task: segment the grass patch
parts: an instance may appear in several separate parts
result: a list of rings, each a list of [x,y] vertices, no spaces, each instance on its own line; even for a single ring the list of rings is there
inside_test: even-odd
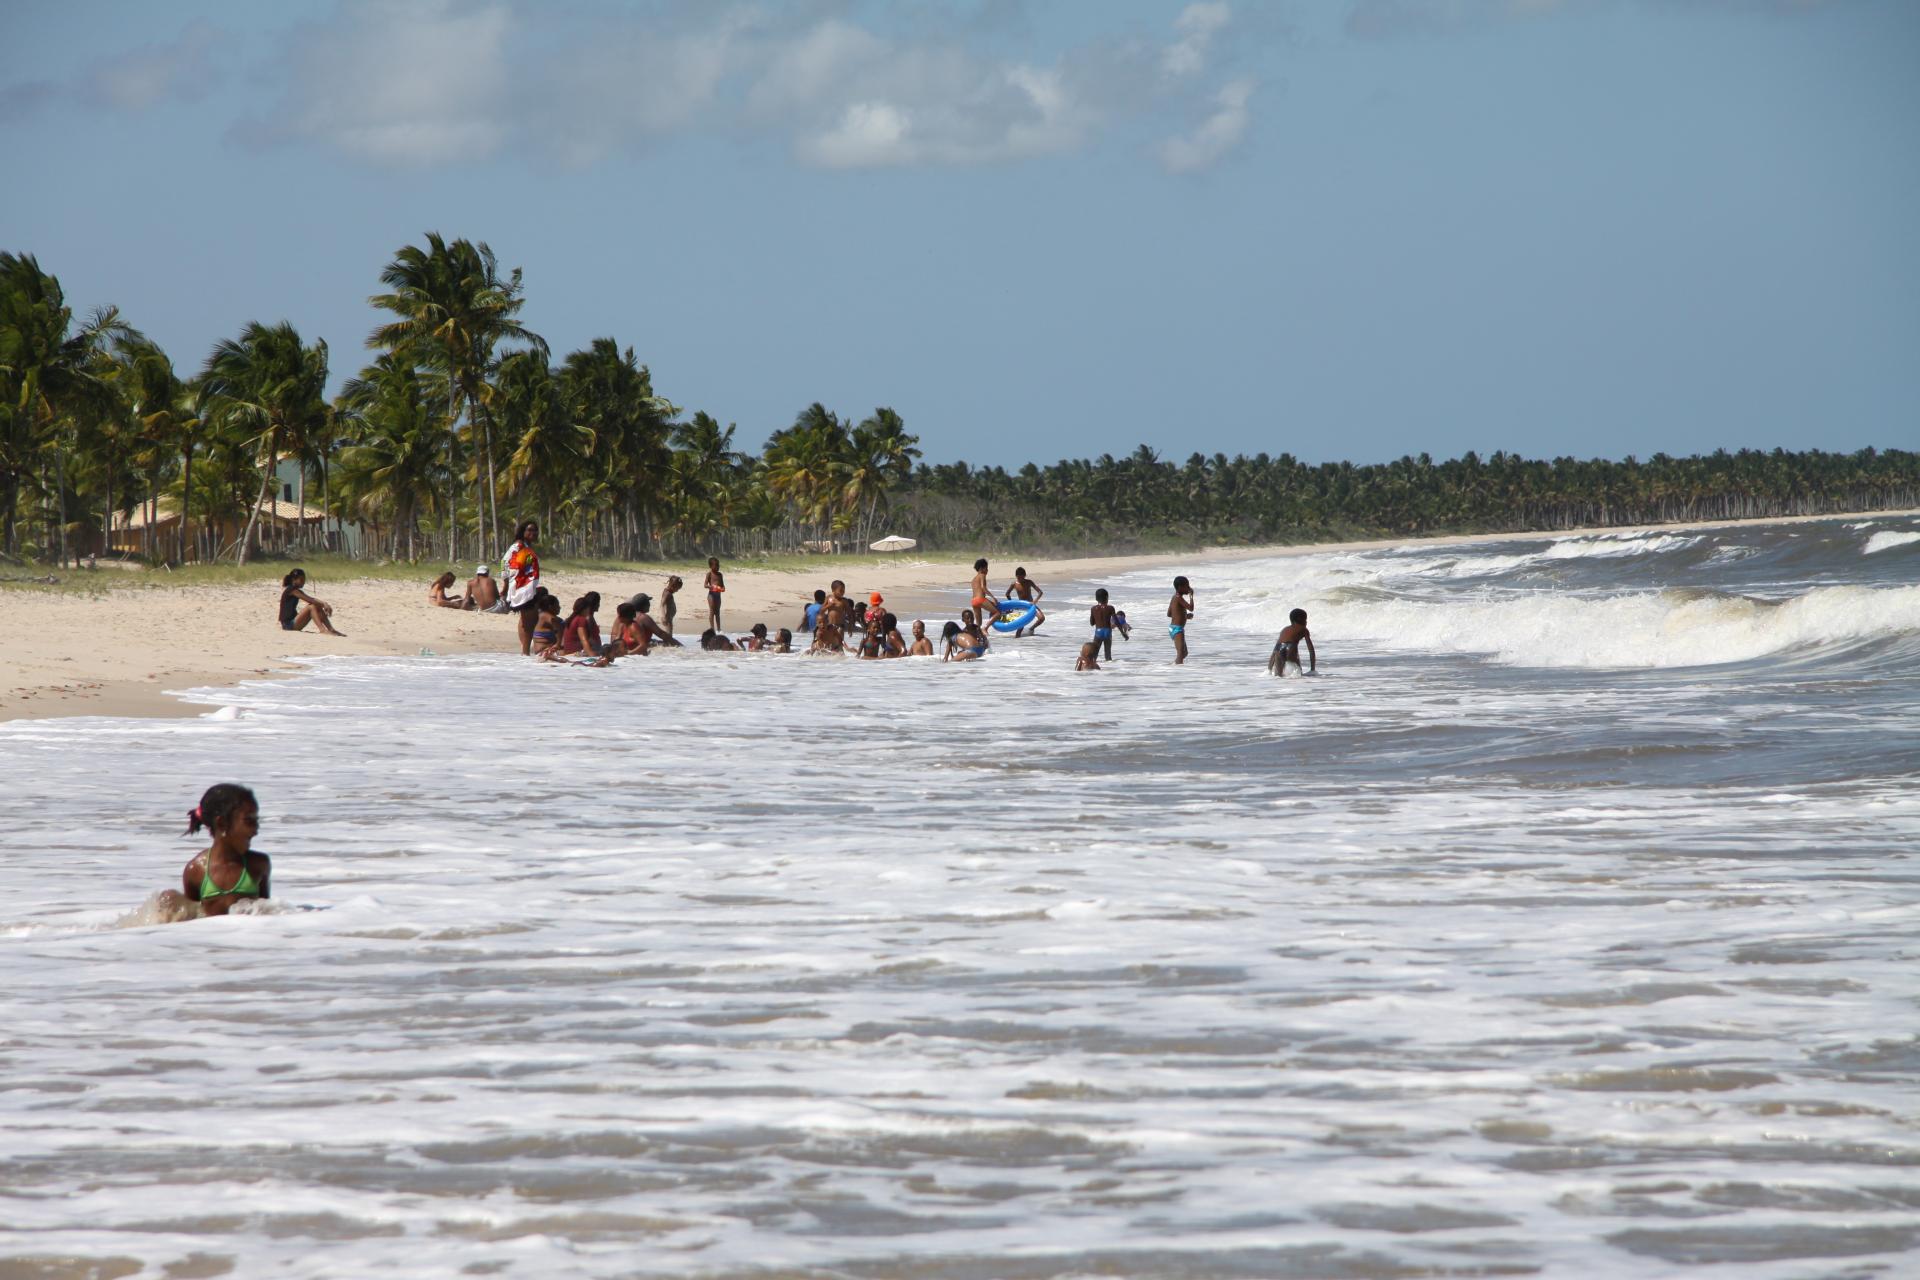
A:
[[[104,567],[93,570],[0,563],[0,592],[93,596],[117,591],[159,591],[202,586],[276,586],[293,567],[303,567],[316,594],[332,583],[366,579],[415,583],[423,590],[443,569],[452,568],[462,585],[471,574],[477,557],[449,567],[437,559],[412,563],[354,559],[332,553],[299,557],[254,559],[243,567],[232,563],[194,564],[170,569],[144,566]],[[926,557],[870,554],[834,556],[787,554],[723,559],[723,570],[805,574],[822,579],[905,562],[927,562]],[[705,560],[631,562],[611,559],[542,557],[543,572],[564,579],[595,573],[631,573],[656,576],[681,575],[695,595],[706,570]],[[933,563],[959,563],[959,557],[934,556]],[[54,585],[29,580],[50,574],[59,580]]]

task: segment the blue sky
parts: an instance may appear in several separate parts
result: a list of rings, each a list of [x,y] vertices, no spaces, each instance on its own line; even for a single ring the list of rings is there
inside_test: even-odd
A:
[[[814,399],[855,418],[890,404],[921,437],[928,459],[1011,465],[1152,446],[1164,453],[1289,451],[1309,461],[1493,451],[1613,457],[1745,447],[1920,447],[1920,6],[1899,0],[1352,0],[1346,3],[701,2],[103,3],[14,0],[0,52],[0,248],[35,254],[79,307],[114,302],[190,371],[248,320],[287,320],[330,343],[336,384],[360,366],[381,265],[429,229],[486,242],[527,276],[526,320],[561,353],[606,334],[632,346],[676,405],[713,412],[752,449]]]

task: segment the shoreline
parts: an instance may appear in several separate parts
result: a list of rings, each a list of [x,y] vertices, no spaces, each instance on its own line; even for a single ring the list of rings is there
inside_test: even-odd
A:
[[[369,656],[510,652],[518,646],[513,617],[432,608],[424,602],[430,573],[423,568],[420,582],[375,577],[312,583],[311,591],[334,606],[342,638],[276,629],[272,586],[187,586],[130,592],[108,586],[85,596],[0,594],[8,613],[28,623],[0,631],[0,664],[8,673],[0,688],[0,722],[85,716],[191,719],[207,710],[168,691],[223,686],[296,673],[303,668],[295,659],[324,655]],[[880,590],[902,619],[945,617],[964,603],[971,556],[854,564],[822,556],[817,569],[729,568],[724,630],[736,636],[757,622],[792,628],[805,600],[834,577],[845,577],[856,600]],[[1083,581],[1151,568],[1405,547],[1519,541],[1916,516],[1920,509],[1513,533],[1476,533],[1063,558],[1026,559],[1040,583]],[[564,599],[587,590],[601,590],[603,632],[611,622],[613,605],[642,590],[657,594],[667,569],[649,568],[547,574],[548,587]],[[682,589],[675,630],[684,638],[705,628],[704,600],[695,586]],[[1015,558],[996,556],[995,580],[1010,577]]]

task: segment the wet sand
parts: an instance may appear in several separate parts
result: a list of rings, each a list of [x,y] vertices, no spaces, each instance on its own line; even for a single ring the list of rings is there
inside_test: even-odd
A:
[[[87,595],[0,589],[0,720],[70,716],[180,716],[200,713],[167,691],[227,684],[298,669],[291,660],[327,655],[406,656],[422,653],[509,652],[517,646],[514,617],[434,608],[425,601],[432,570],[423,566],[418,581],[315,579],[308,590],[333,606],[341,638],[277,628],[277,585],[155,587],[150,573],[99,573],[100,591]],[[812,591],[842,577],[856,600],[878,589],[904,623],[925,617],[931,632],[967,602],[971,555],[908,556],[879,563],[825,558],[803,570],[770,570],[728,565],[725,629],[738,636],[757,622],[793,628]],[[1161,565],[1204,581],[1196,566],[1230,560],[1386,547],[1637,532],[1640,527],[1527,534],[1480,534],[1075,558],[993,557],[992,585],[999,591],[1021,562],[1041,585],[1094,579]],[[602,632],[613,624],[615,604],[642,590],[657,596],[666,572],[652,566],[626,571],[550,571],[544,581],[564,602],[591,589],[602,593]],[[676,628],[684,639],[705,627],[705,604],[697,578],[685,573]],[[1721,521],[1662,528],[1705,528],[1746,522]]]

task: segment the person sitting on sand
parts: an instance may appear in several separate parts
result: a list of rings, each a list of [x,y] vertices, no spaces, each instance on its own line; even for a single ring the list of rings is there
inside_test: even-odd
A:
[[[972,610],[964,609],[959,624],[948,624],[949,630],[942,631],[947,643],[945,658],[951,661],[975,660],[984,657],[988,647],[984,633],[980,630]]]
[[[640,633],[640,644],[629,651],[638,654],[647,654],[655,644],[667,647],[684,647],[654,619],[650,612],[652,601],[648,595],[641,593],[628,603],[634,606],[636,613],[635,621]]]
[[[187,835],[207,829],[212,837],[210,846],[187,863],[182,873],[182,890],[162,892],[157,905],[164,919],[177,920],[225,915],[242,900],[270,898],[271,861],[266,854],[251,851],[251,843],[259,830],[259,807],[253,792],[244,786],[225,782],[209,788],[188,816]]]
[[[1317,673],[1317,655],[1307,624],[1307,612],[1296,607],[1289,613],[1289,625],[1280,632],[1268,661],[1268,670],[1276,677],[1284,676],[1286,666],[1290,661],[1296,671],[1304,675]],[[1299,654],[1300,643],[1306,643],[1308,654],[1308,668],[1302,672]]]
[[[476,567],[475,575],[467,582],[465,596],[467,608],[483,611],[496,611],[501,598],[500,590],[487,565],[481,564]]]
[[[895,658],[906,656],[907,646],[898,629],[898,619],[892,612],[885,612],[879,621],[882,638],[882,657]]]
[[[700,641],[702,650],[714,652],[727,651],[734,651],[736,647],[732,640],[724,634],[712,628],[708,628],[703,633]]]
[[[583,654],[597,657],[604,650],[596,615],[601,600],[598,592],[589,592],[576,599],[561,639],[560,648],[563,655]]]
[[[438,607],[464,610],[469,607],[466,598],[462,596],[448,597],[446,591],[457,582],[456,576],[451,570],[443,573],[431,584],[428,594],[429,603]]]
[[[321,633],[337,636],[343,635],[331,625],[332,607],[305,592],[306,576],[303,568],[295,568],[284,576],[279,611],[280,624],[283,630],[292,631],[303,630],[311,621]]]
[[[1009,600],[1016,598],[1035,605],[1032,621],[1015,630],[1014,637],[1019,638],[1029,629],[1036,632],[1047,616],[1038,606],[1038,601],[1044,596],[1044,592],[1035,581],[1029,578],[1025,567],[1016,567],[1014,580],[1008,587],[1004,597]]]
[[[1082,644],[1075,666],[1075,671],[1101,670],[1097,660],[1099,645],[1094,641],[1087,641]]]
[[[933,646],[926,634],[924,621],[916,620],[911,625],[912,640],[908,652],[909,656],[933,656]]]
[[[527,606],[528,614],[536,620],[530,635],[530,656],[545,658],[551,653],[556,656],[562,631],[559,600],[550,593],[542,590],[534,603]]]

